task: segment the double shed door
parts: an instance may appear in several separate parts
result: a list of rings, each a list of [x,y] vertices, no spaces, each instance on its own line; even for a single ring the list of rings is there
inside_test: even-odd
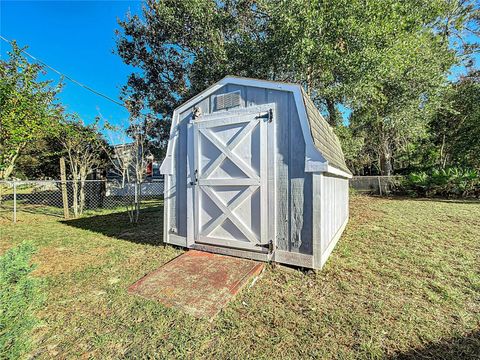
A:
[[[226,113],[223,117],[217,114],[202,116],[192,122],[193,129],[190,133],[193,138],[193,167],[189,167],[193,195],[188,205],[193,207],[194,242],[212,245],[259,251],[264,251],[269,244],[269,229],[275,220],[271,210],[273,200],[269,195],[268,180],[273,178],[273,168],[269,168],[267,151],[272,135],[268,129],[273,119],[272,110],[241,112],[235,115]]]

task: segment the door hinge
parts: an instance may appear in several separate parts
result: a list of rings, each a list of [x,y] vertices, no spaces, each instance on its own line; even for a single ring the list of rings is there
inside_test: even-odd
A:
[[[264,248],[268,249],[268,251],[271,255],[272,252],[273,254],[274,248],[273,240],[268,240],[270,241],[266,244],[260,244],[262,245],[258,244],[257,246],[260,246]]]
[[[267,113],[263,115],[259,115],[254,118],[258,119],[266,119],[270,124],[273,120],[273,110],[271,109],[269,109]]]

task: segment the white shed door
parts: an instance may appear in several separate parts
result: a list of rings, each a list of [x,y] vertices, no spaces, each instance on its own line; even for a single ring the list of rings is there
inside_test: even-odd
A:
[[[268,112],[218,118],[202,117],[193,124],[195,170],[194,193],[195,199],[194,204],[195,242],[230,247],[254,250],[261,250],[260,246],[268,243],[267,213],[268,209],[267,188],[267,132]]]

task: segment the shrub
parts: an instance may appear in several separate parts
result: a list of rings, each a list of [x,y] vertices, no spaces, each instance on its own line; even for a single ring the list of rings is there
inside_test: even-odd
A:
[[[424,172],[412,173],[406,177],[402,185],[403,190],[412,195],[431,197],[437,196],[446,197],[480,197],[480,174],[475,170],[452,168],[447,169],[436,169],[428,173]]]
[[[40,289],[40,280],[31,276],[34,267],[31,263],[31,256],[35,251],[33,246],[28,243],[24,243],[19,246],[9,250],[2,256],[0,256],[0,359],[16,359],[24,357],[30,349],[31,343],[31,332],[38,323],[34,313],[38,309],[42,302],[42,295]]]

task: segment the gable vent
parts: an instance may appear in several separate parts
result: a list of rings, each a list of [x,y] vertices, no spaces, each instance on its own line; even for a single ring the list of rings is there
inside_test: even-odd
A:
[[[228,109],[229,108],[235,107],[240,105],[240,91],[236,91],[228,93],[224,94],[218,95],[215,97],[216,107],[215,105],[216,110]]]

